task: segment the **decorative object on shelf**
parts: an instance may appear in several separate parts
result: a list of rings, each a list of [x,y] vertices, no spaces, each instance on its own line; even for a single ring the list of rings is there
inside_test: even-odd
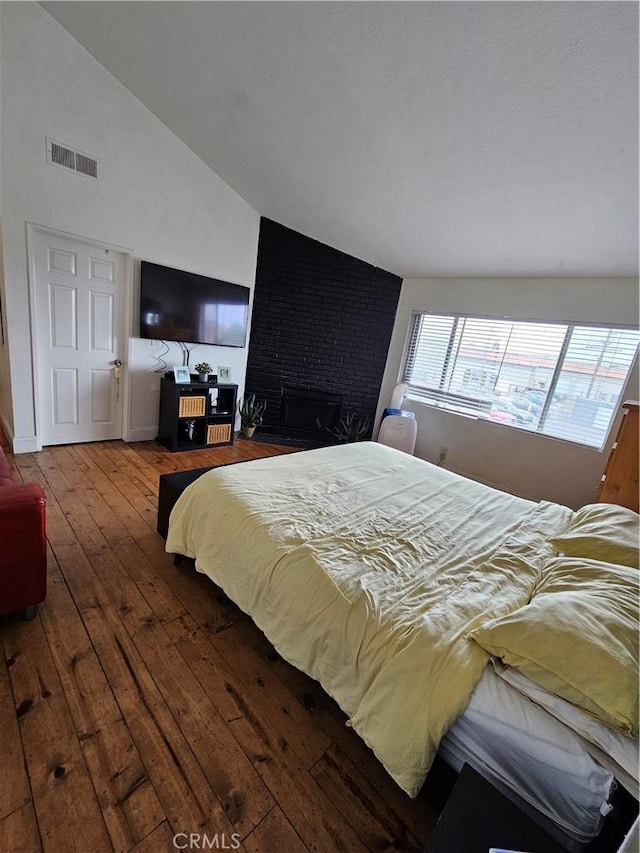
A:
[[[173,370],[174,374],[174,379],[176,383],[189,383],[191,380],[189,369],[187,366],[174,366]]]
[[[208,382],[209,376],[212,372],[212,367],[206,362],[202,362],[195,365],[195,369],[198,374],[199,380],[201,382]]]
[[[231,367],[219,366],[218,365],[217,370],[218,383],[227,383],[231,381]]]
[[[337,428],[334,430],[328,430],[342,443],[351,443],[363,440],[369,431],[370,425],[370,419],[366,416],[362,417],[353,412],[348,412],[344,418],[340,418]]]
[[[262,423],[263,418],[266,408],[266,401],[262,400],[257,400],[255,394],[251,394],[241,400],[238,406],[241,422],[241,431],[242,435],[249,438],[253,436],[256,427]]]

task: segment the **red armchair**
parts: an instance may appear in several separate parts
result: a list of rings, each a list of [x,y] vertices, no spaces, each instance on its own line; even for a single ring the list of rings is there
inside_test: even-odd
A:
[[[14,482],[6,458],[0,448],[0,615],[22,609],[24,619],[32,619],[35,615],[35,606],[46,598],[46,565],[45,496],[40,486],[36,484],[22,484]]]

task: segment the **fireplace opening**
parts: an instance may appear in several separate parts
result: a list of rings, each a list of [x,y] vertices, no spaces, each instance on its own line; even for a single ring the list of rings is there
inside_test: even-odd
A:
[[[281,398],[279,430],[292,435],[328,437],[329,433],[337,427],[343,400],[342,395],[323,391],[283,387],[281,391]]]

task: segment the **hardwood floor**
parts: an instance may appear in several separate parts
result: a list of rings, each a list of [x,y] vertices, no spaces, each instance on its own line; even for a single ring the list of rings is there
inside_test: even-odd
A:
[[[345,725],[346,717],[318,685],[282,660],[254,624],[215,585],[186,565],[175,568],[156,529],[158,474],[285,452],[295,449],[239,440],[234,446],[172,455],[153,442],[126,445],[120,441],[46,448],[42,453],[8,456],[17,480],[40,483],[47,494],[48,596],[31,623],[13,615],[0,619],[0,639],[5,650],[0,673],[0,851],[92,852],[117,850],[151,853],[181,849],[244,849],[253,852],[421,850],[436,818],[423,793],[414,801],[401,792],[357,735]]]

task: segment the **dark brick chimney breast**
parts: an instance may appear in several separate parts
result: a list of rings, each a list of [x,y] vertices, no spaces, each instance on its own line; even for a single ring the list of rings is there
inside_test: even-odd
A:
[[[375,413],[402,282],[401,278],[343,253],[263,217],[261,222],[245,391],[268,401],[262,429],[266,432],[282,432],[280,409],[283,390],[318,391],[318,397],[342,400],[342,416],[350,411],[373,420]]]

